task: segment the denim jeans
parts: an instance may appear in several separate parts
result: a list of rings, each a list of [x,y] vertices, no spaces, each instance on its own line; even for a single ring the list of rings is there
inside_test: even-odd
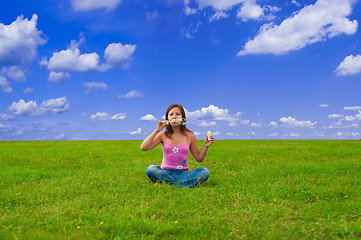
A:
[[[177,169],[162,169],[156,165],[150,165],[146,171],[148,178],[154,182],[165,182],[173,186],[178,187],[194,187],[204,182],[208,179],[210,174],[207,168],[203,167],[198,168],[192,171],[183,170]]]

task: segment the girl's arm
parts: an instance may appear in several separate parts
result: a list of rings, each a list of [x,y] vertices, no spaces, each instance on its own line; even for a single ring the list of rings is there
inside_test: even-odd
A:
[[[159,121],[158,120],[156,129],[142,142],[141,147],[140,145],[141,150],[146,151],[150,150],[157,146],[160,142],[161,144],[162,134],[163,136],[164,132],[159,133],[165,126],[166,121]]]
[[[201,151],[199,148],[197,144],[197,141],[194,135],[194,134],[191,133],[190,136],[191,142],[190,146],[190,150],[193,156],[197,162],[202,162],[204,159],[207,153],[208,147],[212,145],[214,141],[214,139],[211,135],[211,140],[208,140],[208,138],[206,138],[203,149]]]

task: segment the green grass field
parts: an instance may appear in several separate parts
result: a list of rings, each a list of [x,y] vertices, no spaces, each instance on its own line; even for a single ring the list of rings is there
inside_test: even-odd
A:
[[[0,239],[165,239],[361,239],[361,141],[344,140],[340,141],[313,140],[305,141],[267,141],[259,140],[231,141],[218,141],[209,149],[206,159],[201,163],[196,163],[192,157],[189,162],[191,169],[203,166],[208,168],[211,173],[209,180],[200,187],[189,189],[176,189],[164,184],[153,184],[146,178],[145,171],[149,164],[161,165],[162,151],[160,146],[148,152],[142,152],[139,147],[142,141],[74,141],[0,142]],[[200,147],[204,143],[199,141]]]

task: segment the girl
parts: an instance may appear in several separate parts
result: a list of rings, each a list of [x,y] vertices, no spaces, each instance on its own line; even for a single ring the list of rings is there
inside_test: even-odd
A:
[[[209,178],[209,173],[208,169],[204,167],[198,168],[192,171],[188,171],[188,161],[189,149],[197,162],[202,162],[206,155],[208,147],[212,145],[215,139],[211,136],[206,138],[202,152],[198,147],[196,138],[193,133],[184,125],[186,117],[184,109],[180,104],[174,104],[169,106],[166,112],[165,121],[158,121],[156,129],[145,139],[141,145],[141,150],[146,151],[150,150],[157,146],[160,143],[162,143],[163,155],[162,165],[160,167],[156,165],[152,165],[147,168],[146,173],[150,180],[154,182],[165,182],[177,187],[193,187],[205,181]],[[166,131],[160,132],[164,127],[166,127]]]

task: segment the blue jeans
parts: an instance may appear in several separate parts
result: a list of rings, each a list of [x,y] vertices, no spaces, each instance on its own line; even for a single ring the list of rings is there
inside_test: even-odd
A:
[[[162,169],[156,165],[150,165],[146,171],[148,178],[154,182],[165,182],[173,186],[178,187],[194,187],[204,182],[208,179],[210,174],[207,168],[203,167],[198,168],[192,171],[183,170],[177,169]]]

